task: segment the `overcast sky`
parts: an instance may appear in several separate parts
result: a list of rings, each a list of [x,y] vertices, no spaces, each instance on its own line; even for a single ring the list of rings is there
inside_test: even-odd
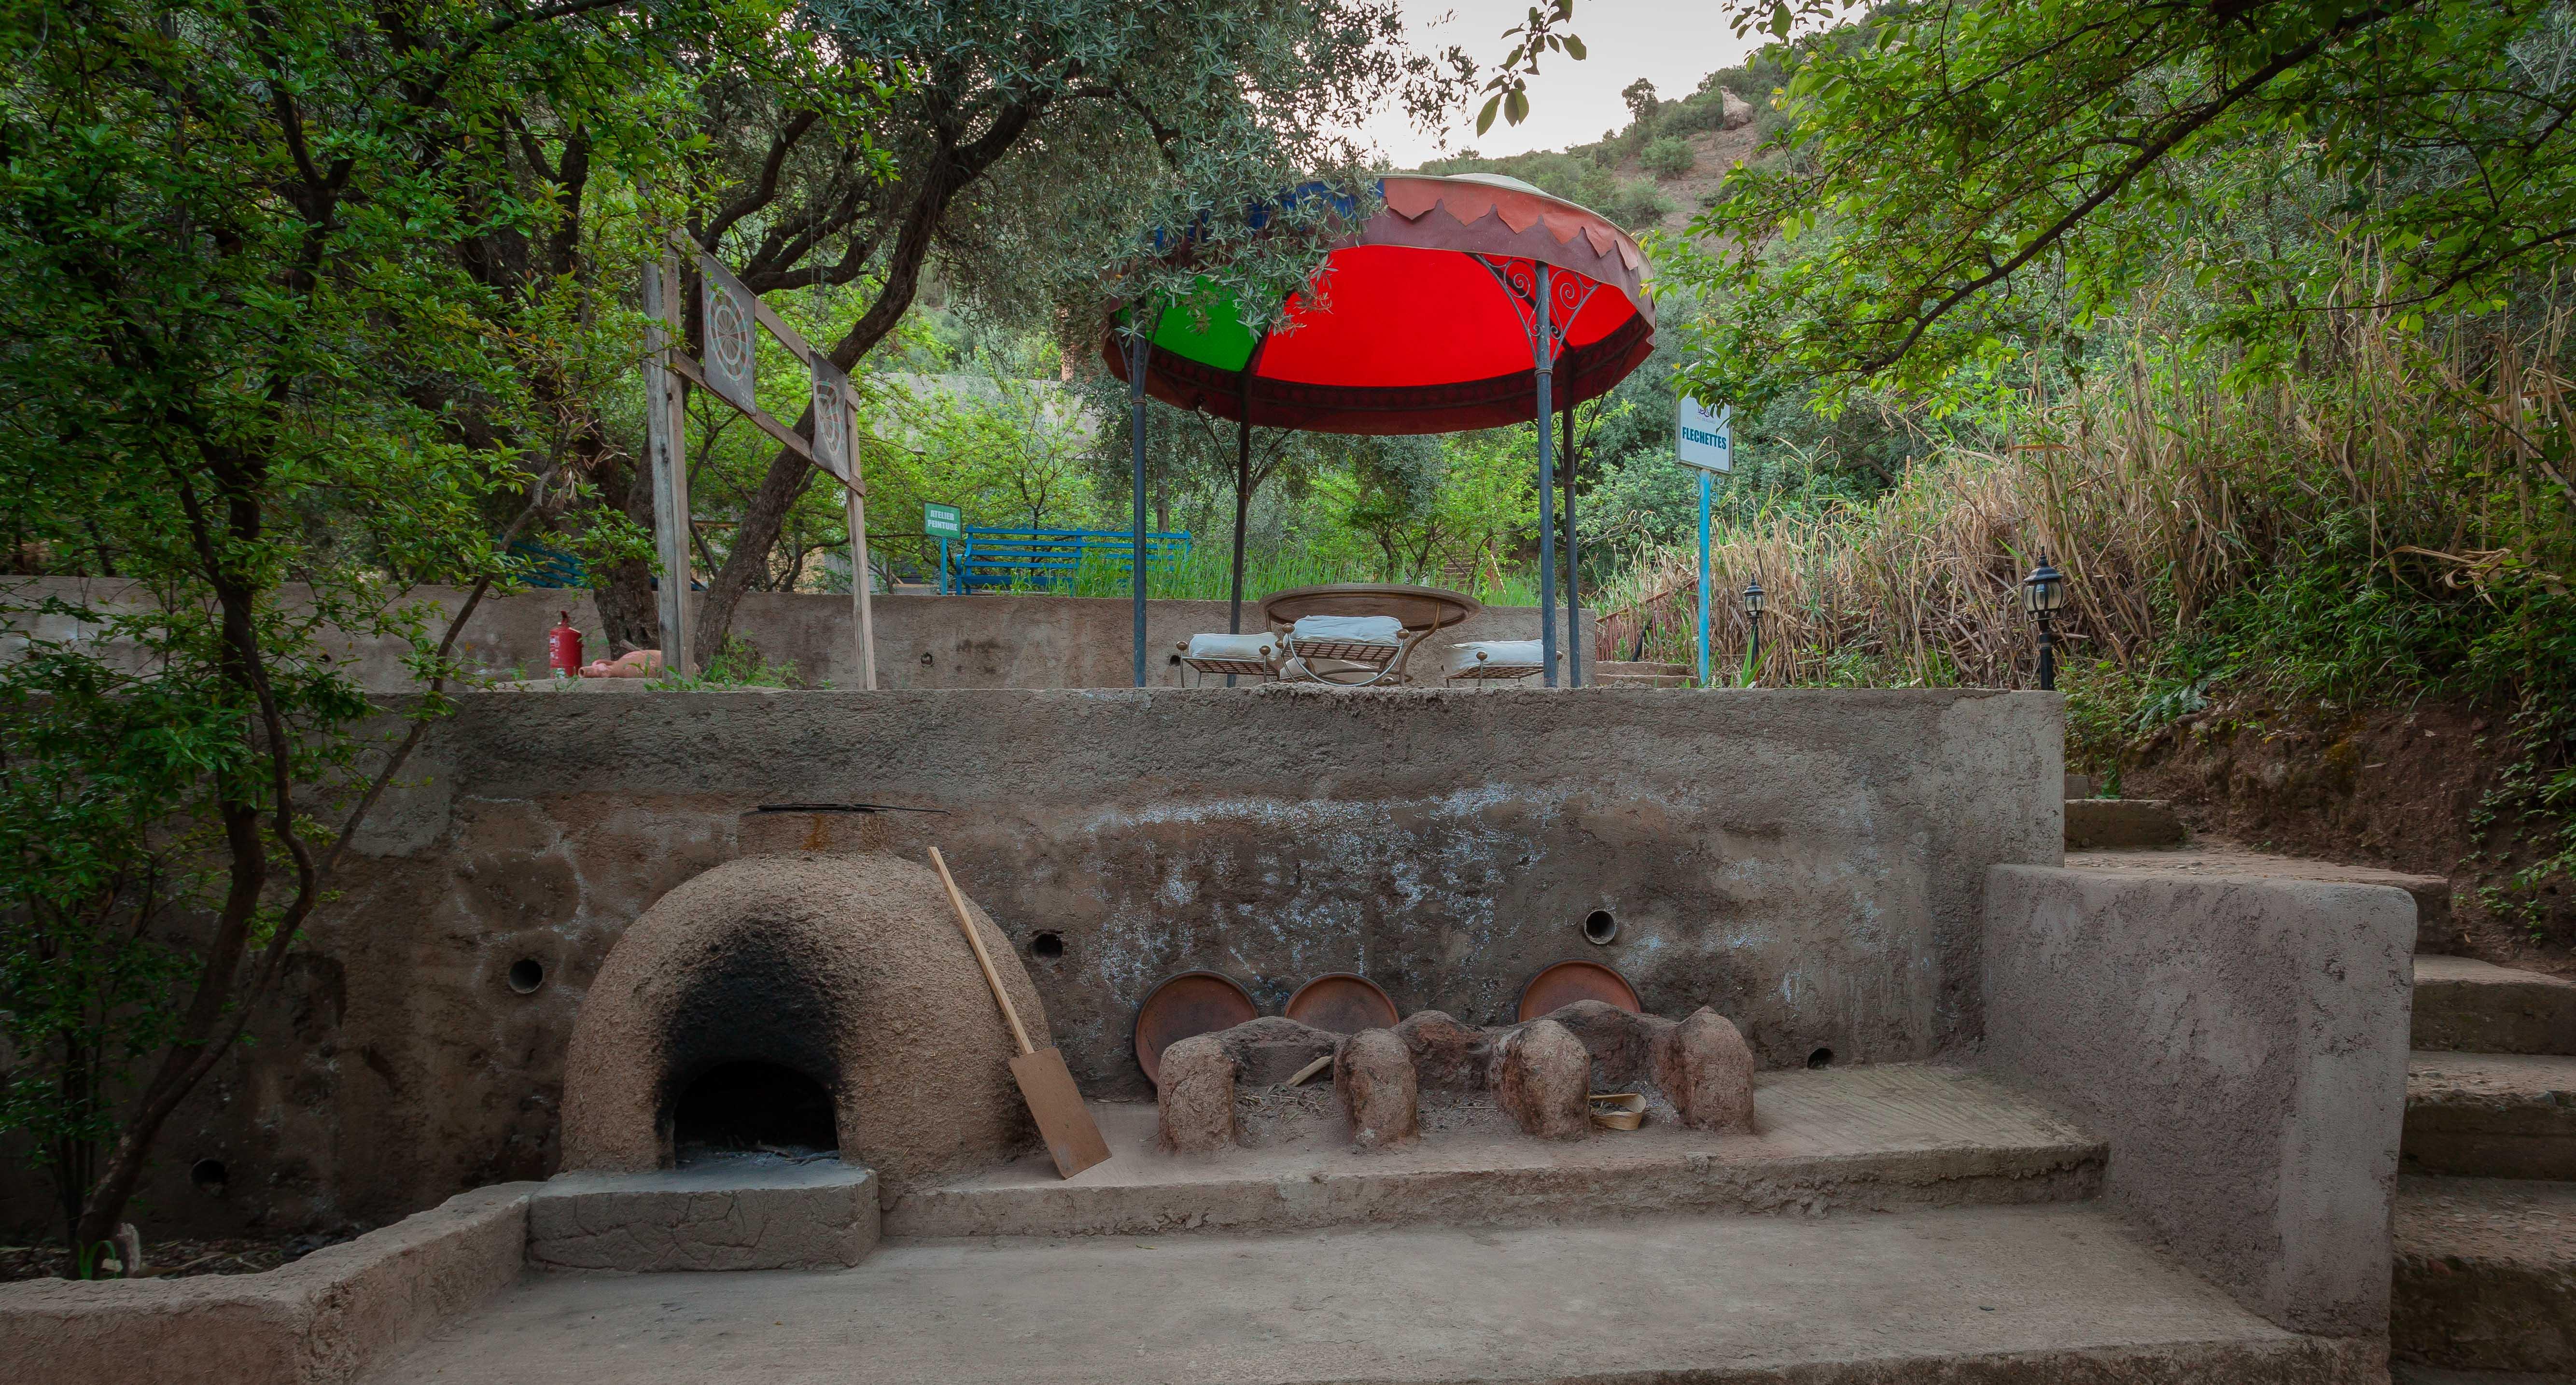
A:
[[[1706,73],[1737,64],[1757,43],[1734,38],[1718,0],[1577,0],[1573,30],[1585,40],[1589,58],[1576,63],[1552,53],[1530,85],[1532,113],[1519,127],[1499,120],[1482,140],[1474,136],[1472,108],[1457,117],[1449,134],[1449,153],[1471,146],[1488,157],[1594,141],[1629,120],[1619,91],[1642,75],[1667,98],[1689,93]],[[1457,44],[1489,68],[1507,47],[1501,34],[1525,19],[1530,0],[1400,0],[1417,46],[1431,51]],[[1399,168],[1441,156],[1436,136],[1414,131],[1402,117],[1389,114],[1366,131]]]

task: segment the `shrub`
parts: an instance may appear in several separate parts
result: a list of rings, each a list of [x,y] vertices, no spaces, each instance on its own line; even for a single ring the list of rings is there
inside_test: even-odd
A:
[[[1669,136],[1649,142],[1640,157],[1641,166],[1659,178],[1674,178],[1690,172],[1696,165],[1696,154],[1690,144],[1682,138]]]
[[[1673,210],[1674,204],[1647,180],[1626,180],[1621,182],[1606,201],[1595,205],[1597,209],[1623,228],[1633,231],[1656,222]]]

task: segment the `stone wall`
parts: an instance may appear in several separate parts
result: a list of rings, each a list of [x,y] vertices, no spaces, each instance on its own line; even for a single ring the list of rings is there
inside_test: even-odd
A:
[[[1127,600],[989,594],[972,596],[883,595],[872,598],[880,689],[1132,687],[1132,605]],[[848,689],[862,687],[851,599],[845,595],[751,592],[739,604],[733,630],[772,663],[793,665],[799,682]],[[456,654],[467,666],[503,677],[543,677],[547,668],[547,633],[564,611],[584,634],[586,659],[607,655],[601,623],[588,591],[575,589],[486,598],[460,636]],[[1176,648],[1193,634],[1226,630],[1230,608],[1225,601],[1148,601],[1148,686],[1197,686],[1201,677],[1178,666]],[[6,601],[31,604],[47,596],[107,608],[140,600],[138,584],[116,579],[12,578],[0,580]],[[1416,670],[1438,670],[1440,652],[1460,641],[1537,638],[1537,609],[1495,606],[1450,632],[1437,632],[1414,657]],[[365,688],[379,694],[418,691],[403,662],[410,645],[397,637],[337,641],[336,654],[356,663]],[[69,618],[13,616],[0,621],[0,630],[31,623],[48,639],[76,639],[81,633]],[[463,606],[464,589],[422,586],[411,593],[448,620]],[[1261,629],[1257,601],[1246,601],[1245,628]],[[18,641],[0,633],[0,657],[9,657]],[[1586,610],[1582,629],[1589,640],[1595,623]]]
[[[1375,977],[1406,1012],[1438,1008],[1472,1023],[1509,1022],[1523,981],[1544,964],[1584,955],[1619,967],[1659,1015],[1711,1006],[1735,1021],[1764,1062],[1795,1065],[1825,1047],[1841,1062],[1924,1059],[1982,1034],[1981,898],[1989,866],[2061,860],[2061,704],[2056,695],[1952,690],[1332,692],[1279,689],[474,695],[434,733],[259,1030],[171,1125],[146,1203],[157,1224],[318,1224],[407,1213],[467,1187],[553,1173],[565,1048],[587,986],[620,932],[674,885],[738,855],[945,850],[962,884],[1022,951],[1075,1076],[1092,1096],[1145,1096],[1129,1039],[1136,1004],[1166,975],[1201,967],[1235,976],[1273,1013],[1306,978],[1341,969]],[[874,814],[759,813],[763,803],[876,802],[938,811]],[[11,1185],[10,1219],[41,1221],[39,1188]],[[1616,916],[1616,942],[1588,944],[1582,924],[1594,909]],[[193,1163],[223,1162],[222,1196],[192,1186]]]

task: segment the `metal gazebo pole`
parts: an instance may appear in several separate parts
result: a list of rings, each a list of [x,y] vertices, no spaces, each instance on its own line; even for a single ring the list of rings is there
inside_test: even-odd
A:
[[[1145,385],[1151,338],[1145,323],[1145,302],[1140,299],[1132,310],[1128,346],[1131,414],[1133,531],[1131,582],[1132,597],[1133,685],[1140,688],[1146,686],[1147,600]]]
[[[1577,528],[1575,485],[1577,464],[1575,441],[1576,404],[1569,404],[1563,411],[1562,459],[1566,550],[1566,601],[1569,684],[1574,687],[1583,687],[1584,643],[1579,595],[1579,539]]]
[[[1229,634],[1239,634],[1244,592],[1252,427],[1249,406],[1250,384],[1267,337],[1266,332],[1256,339],[1239,376],[1238,402],[1240,415],[1237,440],[1236,505],[1233,540]],[[1226,686],[1235,687],[1237,674],[1227,673]]]
[[[1540,260],[1536,264],[1536,330],[1532,340],[1535,373],[1540,505],[1541,572],[1539,585],[1541,597],[1541,636],[1544,686],[1557,687],[1557,663],[1553,471],[1551,446],[1553,434],[1551,296],[1550,265]]]

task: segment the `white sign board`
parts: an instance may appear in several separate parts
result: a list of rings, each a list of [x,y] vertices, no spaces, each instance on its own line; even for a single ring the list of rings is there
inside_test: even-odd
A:
[[[1686,395],[1679,400],[1677,438],[1678,459],[1685,464],[1715,473],[1731,473],[1732,467],[1731,406],[1722,405],[1712,411]]]

